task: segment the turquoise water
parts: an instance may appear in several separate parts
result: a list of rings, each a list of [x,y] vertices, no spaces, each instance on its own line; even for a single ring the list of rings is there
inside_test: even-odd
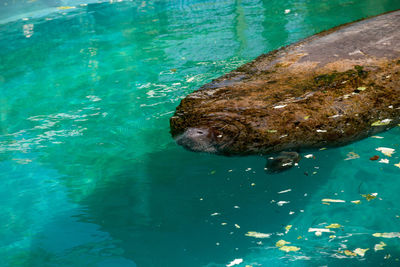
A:
[[[112,1],[55,10],[0,25],[0,266],[225,266],[235,259],[244,259],[240,266],[373,266],[400,265],[400,238],[375,237],[373,233],[400,233],[400,168],[394,165],[400,162],[399,127],[353,144],[335,149],[312,151],[313,157],[303,158],[298,167],[276,175],[264,174],[265,159],[260,157],[225,157],[189,152],[176,145],[169,135],[169,119],[181,99],[201,85],[235,68],[261,54],[342,23],[400,8],[400,2],[395,0],[256,1]],[[299,248],[296,252],[285,252],[275,247],[278,240],[284,240]],[[331,224],[341,224],[330,233],[308,232],[309,228],[324,228]],[[396,149],[391,158],[376,150],[379,146]],[[270,234],[268,238],[257,238],[246,236],[249,231]],[[369,249],[364,256],[351,254],[356,248]],[[386,163],[369,160],[374,154],[390,161]],[[368,201],[361,195],[378,193],[377,197]],[[374,251],[374,245],[385,242],[383,250]],[[343,200],[347,202],[321,202],[325,198]]]

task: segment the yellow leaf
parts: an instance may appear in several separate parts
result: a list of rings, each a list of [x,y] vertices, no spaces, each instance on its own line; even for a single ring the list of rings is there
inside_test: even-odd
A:
[[[285,244],[289,244],[291,243],[284,240],[278,240],[280,241],[276,242],[276,247],[281,247],[287,245]]]
[[[324,227],[327,228],[329,229],[330,228],[338,228],[343,227],[339,224],[337,223],[333,223],[327,226]]]
[[[283,246],[279,248],[279,249],[283,251],[288,252],[295,251],[293,252],[300,250],[300,248],[295,246]]]
[[[395,151],[395,149],[384,147],[379,147],[375,149],[378,151],[379,151],[385,155],[389,157],[393,156],[392,155]]]
[[[57,8],[60,10],[64,10],[77,8],[73,6],[61,6]]]
[[[369,194],[362,194],[361,196],[365,198],[366,198],[367,201],[369,201],[376,198],[378,194],[376,193],[373,193]]]
[[[354,200],[356,201],[351,201],[352,203],[357,204],[357,205],[361,203],[361,201],[359,200]]]
[[[345,255],[350,256],[357,256],[357,254],[349,250],[345,250],[344,253]]]
[[[398,164],[395,164],[393,165],[399,168],[400,168],[400,161]]]
[[[357,90],[362,91],[366,90],[366,87],[358,87]]]
[[[286,232],[284,233],[288,233],[291,228],[292,228],[292,225],[287,225],[285,228]]]

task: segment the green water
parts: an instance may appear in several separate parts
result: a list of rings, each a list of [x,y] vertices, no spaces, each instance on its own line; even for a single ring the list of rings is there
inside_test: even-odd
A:
[[[394,165],[400,162],[399,126],[379,136],[384,138],[370,138],[341,148],[309,152],[316,158],[303,158],[298,167],[277,175],[266,175],[263,170],[265,159],[258,157],[226,157],[188,152],[176,145],[170,136],[168,120],[181,99],[201,85],[235,68],[261,54],[342,23],[400,8],[399,0],[252,1],[194,1],[161,1],[105,2],[50,12],[0,25],[0,266],[225,266],[235,259],[243,259],[241,266],[377,266],[400,265],[400,238],[373,237],[373,233],[400,232],[400,169]],[[282,239],[301,249],[296,252],[282,252],[274,244]],[[309,228],[323,228],[337,222],[341,227],[317,237]],[[343,254],[345,250],[353,251],[357,248],[368,249],[363,257]],[[259,239],[244,235],[250,231],[272,234],[269,238]],[[394,148],[395,152],[390,158],[377,151],[378,147]],[[341,199],[347,202],[322,204],[322,198]],[[388,164],[369,160],[374,154],[389,160]],[[361,194],[378,193],[377,198],[367,201]],[[374,251],[374,246],[382,241],[386,244],[383,250]],[[349,152],[355,152],[360,158],[345,160]],[[286,234],[286,225],[293,225]],[[350,201],[362,200],[358,205]]]

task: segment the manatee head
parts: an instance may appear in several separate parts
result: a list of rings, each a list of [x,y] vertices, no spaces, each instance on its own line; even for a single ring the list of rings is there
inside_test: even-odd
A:
[[[178,145],[180,145],[189,150],[197,152],[203,152],[228,155],[237,153],[236,152],[241,145],[240,137],[244,135],[246,128],[228,114],[205,113],[197,114],[195,110],[187,112],[176,112],[174,116],[170,118],[171,129],[171,133]]]

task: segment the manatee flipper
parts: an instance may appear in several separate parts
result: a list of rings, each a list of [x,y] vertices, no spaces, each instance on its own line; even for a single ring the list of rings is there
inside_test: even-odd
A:
[[[296,152],[284,152],[286,151],[279,153],[277,156],[268,158],[265,168],[268,173],[275,173],[283,171],[295,166],[295,164],[299,162],[301,158],[299,154]]]

